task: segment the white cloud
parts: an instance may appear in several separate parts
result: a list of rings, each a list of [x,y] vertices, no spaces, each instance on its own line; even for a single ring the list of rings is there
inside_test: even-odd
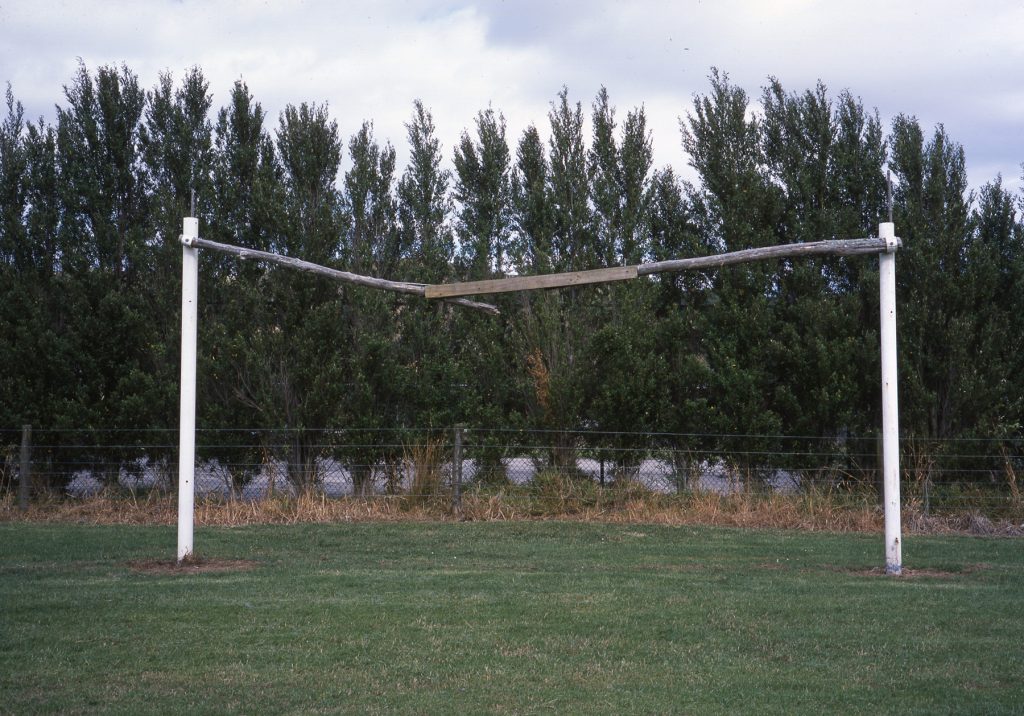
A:
[[[491,104],[507,116],[512,146],[529,122],[544,128],[550,102],[564,83],[586,107],[603,83],[623,118],[629,108],[644,104],[653,131],[657,164],[670,163],[686,174],[677,121],[690,107],[693,93],[706,91],[709,67],[720,67],[755,100],[769,75],[777,76],[789,91],[802,91],[821,78],[834,94],[847,87],[887,120],[898,113],[914,114],[927,126],[942,121],[953,138],[966,146],[972,184],[984,183],[997,166],[1009,183],[1018,182],[1024,154],[1024,80],[1022,76],[1024,9],[1019,2],[889,2],[885,0],[839,3],[816,0],[726,0],[668,3],[649,0],[474,2],[467,0],[389,0],[373,3],[158,0],[151,2],[21,0],[0,5],[5,41],[0,46],[0,81],[8,79],[30,115],[50,117],[81,56],[88,66],[126,62],[149,88],[165,68],[180,76],[186,68],[199,64],[210,81],[216,107],[225,101],[234,79],[244,78],[273,121],[286,103],[327,102],[344,135],[354,132],[364,118],[374,120],[377,136],[391,140],[402,156],[412,100],[420,97],[432,110],[447,155],[477,111]]]

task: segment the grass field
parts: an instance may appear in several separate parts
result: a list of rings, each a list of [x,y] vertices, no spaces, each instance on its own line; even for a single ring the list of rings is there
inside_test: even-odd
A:
[[[253,561],[206,574],[147,569],[151,560],[173,558],[175,531],[168,527],[0,524],[0,712],[290,713],[1021,713],[1024,707],[1024,544],[1020,540],[967,537],[909,537],[904,562],[918,574],[896,579],[869,573],[883,561],[881,536],[553,522],[351,524],[199,528],[195,545],[204,559]]]

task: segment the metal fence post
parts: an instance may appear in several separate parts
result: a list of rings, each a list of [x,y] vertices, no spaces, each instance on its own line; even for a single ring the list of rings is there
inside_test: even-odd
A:
[[[19,494],[19,510],[24,511],[28,510],[31,488],[31,438],[32,426],[27,424],[22,426],[22,437],[20,453]]]
[[[464,427],[458,424],[454,429],[453,457],[452,470],[453,497],[452,506],[454,511],[461,512],[462,454],[462,448]]]

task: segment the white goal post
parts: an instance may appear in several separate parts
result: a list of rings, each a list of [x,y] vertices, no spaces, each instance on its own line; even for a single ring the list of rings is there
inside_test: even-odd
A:
[[[884,222],[879,225],[879,237],[885,240],[886,248],[879,256],[881,379],[882,387],[883,483],[884,518],[886,569],[887,574],[899,575],[902,571],[901,508],[900,492],[897,346],[895,254],[901,242],[895,235],[894,223]]]
[[[895,253],[901,246],[892,222],[879,223],[878,238],[821,241],[742,250],[712,256],[680,259],[594,270],[435,285],[390,281],[336,270],[291,257],[204,240],[198,237],[198,218],[184,218],[181,242],[183,246],[179,479],[177,559],[179,563],[193,554],[195,471],[195,419],[198,303],[198,248],[205,248],[235,255],[240,258],[267,261],[326,276],[344,282],[440,300],[494,314],[499,313],[494,306],[463,298],[469,295],[490,294],[627,280],[658,273],[713,268],[754,261],[805,256],[879,254],[881,372],[882,392],[883,484],[886,572],[897,576],[902,570],[899,458]]]
[[[183,220],[182,306],[181,345],[180,412],[177,558],[178,564],[193,554],[195,471],[195,424],[198,306],[198,249],[192,245],[192,240],[198,237],[198,218],[188,217]]]

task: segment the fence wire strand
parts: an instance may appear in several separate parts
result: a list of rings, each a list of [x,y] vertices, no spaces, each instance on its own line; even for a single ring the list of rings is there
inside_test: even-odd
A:
[[[453,429],[345,429],[214,429],[197,431],[196,491],[199,496],[257,501],[270,495],[316,490],[328,497],[384,497],[413,494],[449,495],[456,479],[461,487],[531,489],[553,478],[591,484],[598,489],[629,487],[656,495],[673,495],[698,491],[723,493],[757,490],[786,494],[818,489],[876,492],[880,481],[880,449],[877,436],[816,436],[694,434],[492,429],[466,429],[462,434],[462,465],[452,466]],[[32,492],[78,498],[103,492],[174,491],[178,475],[176,430],[37,430],[32,431]],[[908,438],[901,441],[901,478],[905,500],[916,500],[929,512],[1018,509],[1021,501],[1016,475],[1024,474],[1024,439],[983,437],[978,439],[927,440]],[[0,490],[16,492],[19,476],[20,430],[0,430]]]

